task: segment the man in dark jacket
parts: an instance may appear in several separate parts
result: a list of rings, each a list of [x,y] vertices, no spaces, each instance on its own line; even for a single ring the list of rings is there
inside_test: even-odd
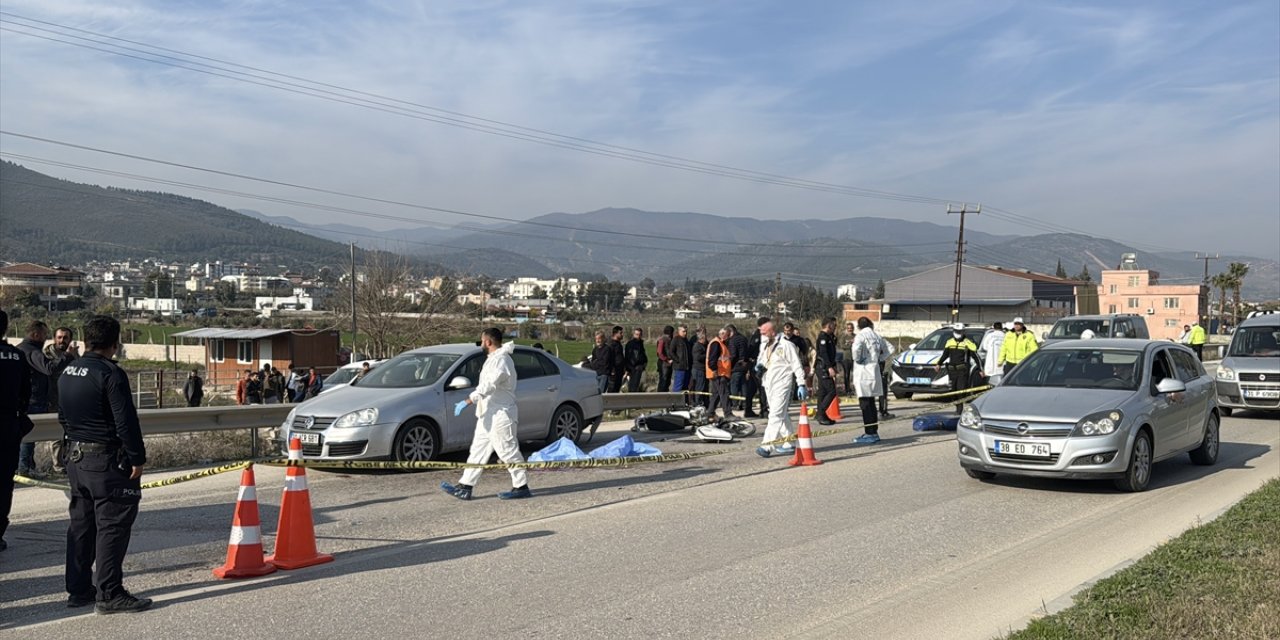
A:
[[[203,397],[203,380],[195,368],[189,374],[188,378],[183,387],[183,395],[187,402],[187,407],[200,407]]]
[[[633,338],[626,343],[624,351],[624,362],[627,375],[629,379],[628,386],[628,392],[638,392],[642,390],[642,382],[644,373],[648,360],[644,345],[643,330],[638,327],[633,329]]]
[[[671,345],[674,339],[675,327],[668,325],[663,328],[663,333],[656,343],[656,350],[658,361],[658,392],[668,392],[671,388],[673,369],[671,354]]]
[[[594,335],[595,345],[586,362],[587,366],[595,373],[599,392],[603,394],[607,392],[609,388],[612,365],[611,360],[611,348],[603,331],[596,331]]]
[[[608,392],[617,393],[621,391],[622,380],[625,374],[625,361],[622,340],[625,329],[620,326],[614,326],[611,331],[610,350],[610,380]]]
[[[27,408],[31,394],[30,384],[31,372],[23,353],[9,344],[6,340],[0,339],[0,551],[8,547],[3,537],[8,527],[14,487],[13,477],[18,466],[19,451],[22,439],[34,427],[27,415]],[[0,338],[6,335],[8,328],[8,314],[0,309]]]
[[[708,404],[710,398],[706,395],[709,390],[709,381],[706,374],[708,341],[705,328],[698,328],[694,341],[690,343],[691,366],[691,383],[690,390],[694,392],[694,403],[704,406]]]
[[[48,358],[44,351],[44,344],[49,335],[49,328],[43,321],[35,320],[28,325],[26,337],[17,347],[22,353],[26,363],[30,370],[30,395],[27,410],[28,414],[41,414],[51,412],[50,405],[49,387],[51,379],[55,379],[78,354],[68,351],[55,359]],[[34,456],[34,443],[24,443],[20,449],[18,465],[18,474],[34,478],[37,474]]]
[[[748,342],[748,353],[751,360],[751,366],[747,372],[746,385],[746,410],[744,414],[745,419],[768,415],[768,407],[767,396],[761,382],[760,374],[755,371],[755,366],[761,346],[761,327],[771,319],[763,316],[757,319],[757,327]],[[758,414],[753,410],[753,402],[758,394],[761,408]]]
[[[730,324],[726,326],[730,332],[728,343],[728,348],[732,361],[732,372],[729,383],[730,405],[745,411],[751,409],[745,400],[735,400],[731,398],[743,398],[746,388],[746,381],[747,373],[754,365],[755,356],[749,353],[749,339],[740,333],[735,325]]]
[[[835,380],[837,372],[838,362],[837,338],[835,334],[837,325],[835,317],[828,317],[823,320],[822,330],[818,335],[816,354],[814,369],[818,384],[818,396],[816,408],[818,422],[823,425],[831,425],[836,423],[827,416],[828,407],[836,400],[836,389]]]
[[[253,405],[263,404],[263,385],[258,371],[253,371],[249,376],[245,391],[246,404]]]
[[[681,324],[676,330],[674,337],[669,342],[668,350],[671,359],[672,379],[671,391],[678,392],[689,390],[690,375],[693,364],[687,326]]]

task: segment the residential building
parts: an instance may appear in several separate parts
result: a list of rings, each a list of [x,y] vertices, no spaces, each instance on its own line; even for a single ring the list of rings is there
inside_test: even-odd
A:
[[[61,267],[51,267],[30,263],[15,263],[0,268],[0,292],[20,290],[29,290],[36,294],[42,304],[52,309],[60,307],[60,303],[68,298],[81,295],[85,282],[85,274],[77,270]]]
[[[1125,262],[1120,269],[1102,271],[1101,284],[1097,287],[1099,304],[1101,313],[1132,313],[1144,316],[1152,339],[1176,338],[1180,335],[1182,327],[1208,315],[1208,288],[1201,284],[1160,284],[1158,271],[1138,269],[1135,262]]]
[[[837,287],[836,294],[837,298],[843,297],[847,297],[848,300],[857,300],[858,288],[856,284],[845,284]]]
[[[288,366],[315,367],[324,375],[339,367],[340,349],[338,331],[313,331],[309,330],[202,328],[172,334],[175,339],[198,340],[206,349],[205,357],[208,381],[221,385],[233,384],[237,374],[247,369],[260,370],[265,363],[287,372]]]

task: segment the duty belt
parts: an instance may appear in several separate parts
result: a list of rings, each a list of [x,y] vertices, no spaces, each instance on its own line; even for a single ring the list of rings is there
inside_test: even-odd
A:
[[[78,450],[83,453],[104,453],[108,454],[116,452],[120,447],[117,445],[112,445],[96,443],[90,443],[75,441],[69,442],[71,450]]]

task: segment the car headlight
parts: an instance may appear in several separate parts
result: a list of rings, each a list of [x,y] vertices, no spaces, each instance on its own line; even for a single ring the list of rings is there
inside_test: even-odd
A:
[[[972,404],[966,404],[963,409],[959,421],[959,426],[976,430],[982,430],[983,426],[980,414]]]
[[[288,414],[282,426],[287,429],[287,428],[291,427],[294,422],[297,413],[297,409],[295,406]]]
[[[1219,380],[1232,381],[1236,380],[1236,376],[1234,370],[1230,368],[1220,366],[1217,371],[1217,377]]]
[[[1092,414],[1081,419],[1077,424],[1072,436],[1098,436],[1111,434],[1118,428],[1123,418],[1123,414],[1117,410],[1111,410]]]
[[[368,408],[347,413],[341,416],[333,423],[333,427],[338,428],[347,428],[371,425],[376,423],[378,416],[378,410],[375,408]]]

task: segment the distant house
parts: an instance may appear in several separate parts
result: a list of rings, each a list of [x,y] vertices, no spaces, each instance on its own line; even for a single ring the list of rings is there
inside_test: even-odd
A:
[[[1208,288],[1200,284],[1160,284],[1158,272],[1137,268],[1136,263],[1125,263],[1120,269],[1101,271],[1101,284],[1097,286],[1099,305],[1103,313],[1131,313],[1145,316],[1150,335],[1153,339],[1175,338],[1180,335],[1182,326],[1192,324],[1208,315]]]
[[[961,283],[959,320],[965,322],[1008,321],[1015,317],[1025,317],[1029,323],[1050,323],[1063,316],[1081,312],[1096,312],[1097,297],[1096,285],[1024,270],[987,266],[963,265]],[[946,265],[885,283],[884,317],[891,319],[946,322],[952,319],[951,312],[955,281],[955,266]]]
[[[236,379],[236,374],[248,369],[260,370],[264,364],[269,364],[284,372],[291,366],[316,368],[320,373],[330,373],[339,366],[340,350],[340,339],[337,331],[317,331],[278,329],[201,328],[172,334],[175,339],[199,340],[205,347],[205,357],[208,379],[219,384],[227,384]]]
[[[60,302],[70,297],[81,295],[85,280],[85,273],[76,270],[60,267],[49,267],[27,262],[11,264],[0,268],[0,293],[9,290],[29,290],[38,295],[41,303],[51,309],[60,308]]]

